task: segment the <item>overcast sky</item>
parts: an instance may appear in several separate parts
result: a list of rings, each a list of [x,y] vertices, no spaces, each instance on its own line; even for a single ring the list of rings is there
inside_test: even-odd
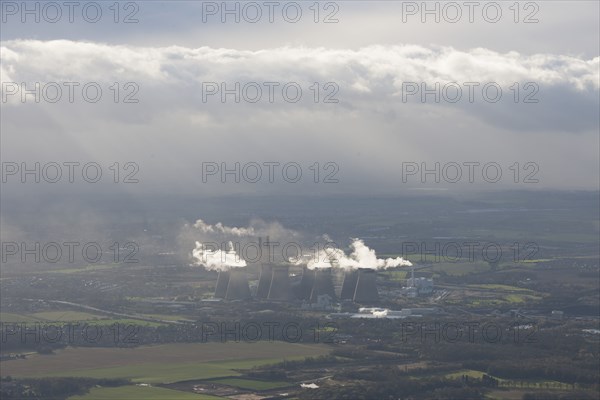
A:
[[[421,2],[369,1],[274,3],[272,24],[265,2],[239,3],[240,23],[231,15],[221,16],[221,2],[168,1],[122,2],[117,16],[111,2],[81,2],[69,19],[69,8],[40,2],[39,20],[21,10],[23,2],[2,2],[1,46],[2,118],[1,154],[6,187],[14,191],[60,191],[75,185],[136,193],[167,192],[206,195],[246,193],[332,194],[399,193],[406,190],[539,189],[599,189],[599,3],[595,1],[552,1],[479,3],[471,10],[462,3],[439,2],[439,23],[433,14],[422,14]],[[38,184],[21,184],[20,168],[35,164],[61,163],[63,178],[56,184],[49,183],[55,175],[49,166]],[[74,184],[68,183],[66,162],[98,163],[104,176],[95,186],[81,178],[80,165],[75,167]],[[231,173],[222,184],[221,167],[233,169],[240,162],[240,184]],[[232,93],[221,99],[222,82],[231,90],[239,82],[239,104]],[[439,183],[433,174],[421,176],[421,168],[433,169],[440,162]],[[22,94],[22,82],[30,90],[41,84],[38,104],[34,94]],[[437,88],[438,103],[433,93],[422,97],[422,90]],[[103,92],[98,102],[91,101],[98,86]],[[73,102],[69,102],[69,86],[64,82],[73,82]],[[62,97],[55,102],[56,86],[62,89]],[[92,86],[84,99],[81,87]],[[98,9],[103,13],[97,22],[92,23]],[[140,183],[122,184],[127,177]],[[115,169],[120,172],[115,185]]]

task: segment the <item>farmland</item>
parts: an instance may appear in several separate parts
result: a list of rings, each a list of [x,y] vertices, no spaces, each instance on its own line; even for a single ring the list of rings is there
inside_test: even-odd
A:
[[[158,387],[144,386],[124,386],[115,388],[93,388],[88,394],[81,396],[72,396],[67,400],[121,400],[125,399],[132,400],[162,400],[166,399],[173,400],[216,400],[220,397],[182,392]]]
[[[276,342],[262,342],[260,343],[217,343],[173,344],[132,348],[69,348],[58,351],[53,355],[36,355],[27,359],[12,361],[3,366],[3,374],[19,377],[81,377],[104,378],[128,378],[135,382],[154,383],[168,383],[186,380],[233,376],[239,375],[236,369],[246,369],[258,365],[271,364],[287,359],[302,359],[307,356],[316,356],[328,353],[327,347],[316,345],[306,345]]]

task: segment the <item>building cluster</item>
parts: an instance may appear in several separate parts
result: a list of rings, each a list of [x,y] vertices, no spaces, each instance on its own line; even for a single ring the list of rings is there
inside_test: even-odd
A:
[[[312,304],[322,304],[326,301],[331,302],[342,300],[353,301],[359,303],[375,302],[379,300],[379,296],[376,283],[376,271],[369,269],[360,269],[346,272],[343,281],[339,298],[336,293],[334,285],[332,268],[313,269],[304,268],[299,282],[292,284],[288,266],[262,264],[255,298],[276,301],[290,301],[297,300]],[[214,297],[230,300],[244,300],[252,297],[246,272],[241,268],[238,268],[219,272],[215,290]]]

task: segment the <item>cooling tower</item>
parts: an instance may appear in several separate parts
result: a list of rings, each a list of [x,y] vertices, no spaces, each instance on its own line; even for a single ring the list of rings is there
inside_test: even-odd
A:
[[[260,299],[265,299],[268,297],[271,284],[273,270],[273,266],[269,264],[262,264],[260,274],[256,297]]]
[[[358,277],[358,271],[354,270],[345,272],[341,290],[340,297],[343,300],[353,300],[357,283]]]
[[[243,269],[237,268],[230,271],[230,277],[225,297],[228,300],[242,300],[247,299],[251,297],[250,292],[248,280],[246,273]]]
[[[277,266],[272,268],[272,277],[268,297],[269,300],[290,300],[292,297],[291,287],[289,277],[289,267],[285,266]]]
[[[215,288],[214,297],[217,298],[225,298],[230,277],[230,272],[228,271],[220,271],[218,275],[218,276]]]
[[[354,301],[359,303],[372,302],[378,301],[379,297],[376,284],[376,278],[377,274],[375,270],[369,269],[359,269],[357,282],[356,287],[354,294]]]
[[[310,298],[310,302],[316,302],[319,295],[328,294],[334,301],[336,298],[333,282],[333,278],[331,268],[324,268],[322,269],[317,269],[315,272],[314,283]]]
[[[315,270],[310,270],[306,267],[303,267],[302,275],[300,283],[296,285],[295,289],[296,297],[302,300],[310,300],[312,290],[314,285],[315,277]]]

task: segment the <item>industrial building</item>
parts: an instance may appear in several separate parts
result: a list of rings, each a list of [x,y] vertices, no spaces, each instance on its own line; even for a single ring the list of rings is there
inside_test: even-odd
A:
[[[339,300],[350,301],[361,304],[371,304],[379,301],[379,294],[377,286],[377,271],[370,268],[361,268],[345,271],[342,279],[340,294],[338,299],[334,283],[334,272],[333,268],[310,269],[303,266],[301,277],[292,281],[288,265],[278,265],[270,263],[265,263],[260,266],[258,283],[255,290],[255,297],[260,300],[279,301],[289,301],[298,300],[321,306],[327,303],[333,303]],[[250,286],[245,268],[234,268],[227,271],[220,271],[217,280],[214,293],[215,298],[231,300],[243,300],[251,297]],[[414,281],[421,285],[421,280]]]
[[[433,279],[421,277],[415,279],[414,272],[414,266],[411,270],[411,276],[406,282],[406,286],[402,288],[402,292],[405,296],[409,297],[413,297],[429,295],[433,293],[434,285]]]

